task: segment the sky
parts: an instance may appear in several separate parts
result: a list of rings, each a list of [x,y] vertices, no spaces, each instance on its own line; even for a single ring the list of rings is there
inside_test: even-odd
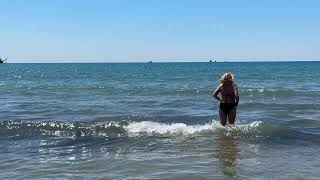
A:
[[[0,0],[0,58],[8,58],[10,62],[142,62],[151,60],[155,62],[194,61],[207,61],[211,59],[219,61],[275,61],[320,60],[320,0],[315,0]]]

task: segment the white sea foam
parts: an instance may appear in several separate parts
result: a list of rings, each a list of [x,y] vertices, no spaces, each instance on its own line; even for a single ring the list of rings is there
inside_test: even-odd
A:
[[[232,131],[234,130],[236,131],[249,132],[255,129],[260,126],[263,122],[261,121],[257,121],[247,124],[228,125],[225,127],[221,125],[218,121],[213,121],[210,123],[200,125],[189,125],[182,123],[176,123],[168,124],[149,121],[144,121],[140,122],[133,122],[128,125],[124,127],[127,132],[129,135],[144,134],[184,134],[188,135],[198,133],[209,132],[213,132],[217,130],[218,129],[224,129],[228,131]]]

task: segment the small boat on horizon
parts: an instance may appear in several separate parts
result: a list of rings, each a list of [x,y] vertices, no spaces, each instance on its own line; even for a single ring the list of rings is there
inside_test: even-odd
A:
[[[0,64],[4,63],[8,60],[6,59],[3,60],[1,57],[0,59]]]
[[[209,61],[210,63],[215,62],[217,62],[215,59],[214,62],[211,58]]]

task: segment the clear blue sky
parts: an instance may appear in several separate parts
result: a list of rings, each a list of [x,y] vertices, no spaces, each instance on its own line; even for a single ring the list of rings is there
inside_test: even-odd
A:
[[[259,60],[320,60],[320,0],[204,0],[0,0],[0,58],[8,57],[11,62],[103,62],[144,61],[148,60],[159,61],[206,61],[210,58],[218,60],[244,61]]]

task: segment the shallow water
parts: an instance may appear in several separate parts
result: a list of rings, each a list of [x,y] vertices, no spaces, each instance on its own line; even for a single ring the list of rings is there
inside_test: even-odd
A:
[[[28,179],[47,178],[86,179],[90,178],[103,179],[199,179],[203,178],[214,179],[318,179],[320,175],[320,167],[318,151],[320,144],[320,97],[320,62],[253,62],[251,63],[198,63],[108,64],[4,64],[0,66],[0,93],[0,104],[0,179]],[[240,101],[236,125],[223,127],[218,122],[218,103],[212,99],[211,94],[217,85],[219,76],[226,71],[234,72],[239,89]]]

